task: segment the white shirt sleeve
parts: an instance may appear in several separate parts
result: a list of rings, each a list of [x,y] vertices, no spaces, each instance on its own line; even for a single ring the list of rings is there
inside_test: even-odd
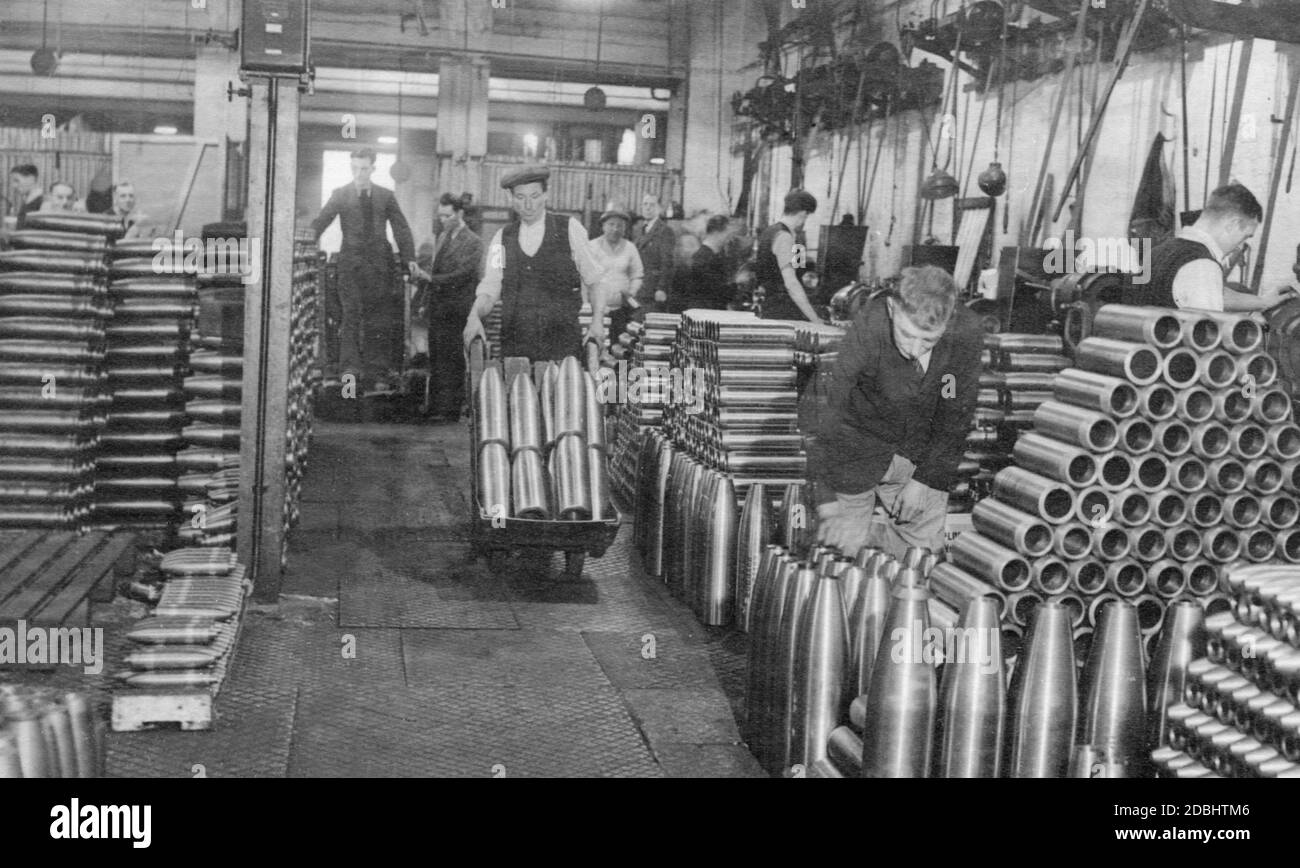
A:
[[[588,287],[595,285],[601,278],[604,269],[596,261],[592,253],[587,233],[580,222],[575,217],[570,217],[568,226],[569,232],[569,239],[572,257],[583,284]]]
[[[1218,264],[1209,259],[1199,259],[1186,264],[1176,273],[1172,287],[1172,295],[1179,308],[1192,308],[1220,312],[1224,311],[1224,284],[1222,271]]]
[[[498,229],[492,238],[487,250],[483,276],[476,289],[476,295],[490,295],[494,300],[500,297],[502,286],[504,259],[504,249],[502,243],[502,230]]]

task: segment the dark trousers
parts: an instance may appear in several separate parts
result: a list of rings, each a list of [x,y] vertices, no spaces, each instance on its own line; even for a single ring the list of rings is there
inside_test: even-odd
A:
[[[339,372],[358,374],[365,383],[384,375],[394,366],[394,311],[397,319],[397,336],[400,341],[401,299],[393,293],[392,253],[385,252],[368,255],[341,253],[338,263],[338,292],[341,314],[339,341]]]
[[[474,297],[448,299],[432,295],[429,305],[430,414],[436,417],[459,416],[465,400],[465,381],[466,373],[463,343],[463,331]]]

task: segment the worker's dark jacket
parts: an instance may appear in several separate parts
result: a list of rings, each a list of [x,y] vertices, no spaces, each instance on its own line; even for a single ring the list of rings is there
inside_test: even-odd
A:
[[[649,233],[645,232],[645,224],[641,224],[636,236],[632,239],[642,261],[644,274],[642,283],[637,294],[637,300],[644,305],[655,306],[654,297],[656,291],[663,290],[666,294],[672,284],[676,238],[676,234],[661,216]]]
[[[983,333],[976,315],[959,303],[946,333],[932,349],[928,370],[922,375],[913,362],[903,358],[895,347],[886,299],[879,296],[869,301],[858,313],[840,348],[834,370],[823,431],[812,446],[811,467],[813,476],[836,493],[857,494],[873,488],[882,478],[896,453],[910,460],[916,465],[914,480],[939,491],[949,491],[969,432],[977,400]]]
[[[1183,266],[1200,259],[1215,261],[1209,249],[1202,243],[1188,239],[1174,238],[1160,244],[1151,251],[1151,272],[1149,282],[1144,286],[1135,284],[1131,304],[1176,308],[1177,304],[1173,294],[1173,283],[1178,272]]]
[[[403,266],[415,260],[413,235],[391,189],[371,184],[370,203],[365,202],[359,195],[355,184],[348,184],[335,189],[320,214],[312,224],[313,236],[319,238],[337,216],[340,220],[342,235],[340,258],[362,258],[386,261],[391,260],[391,249],[387,239],[386,224],[391,224]]]

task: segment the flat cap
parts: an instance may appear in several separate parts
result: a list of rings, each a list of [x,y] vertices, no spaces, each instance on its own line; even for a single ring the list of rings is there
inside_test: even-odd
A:
[[[612,208],[602,213],[599,219],[599,223],[603,224],[607,220],[613,218],[617,218],[621,219],[628,224],[632,223],[630,214],[622,209]]]
[[[546,182],[551,172],[547,167],[534,165],[521,168],[504,176],[500,182],[501,188],[509,190],[521,184],[540,182]]]

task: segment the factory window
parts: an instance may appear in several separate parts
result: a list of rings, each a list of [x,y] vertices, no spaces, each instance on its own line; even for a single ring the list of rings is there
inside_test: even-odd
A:
[[[622,138],[617,151],[617,163],[620,165],[632,165],[635,161],[637,146],[635,130],[630,129],[623,129]]]

